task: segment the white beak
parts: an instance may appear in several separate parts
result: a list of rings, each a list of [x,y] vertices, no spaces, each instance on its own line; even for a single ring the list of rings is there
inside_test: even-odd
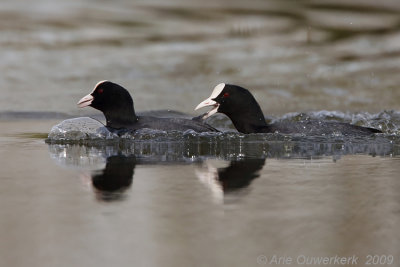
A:
[[[210,98],[207,98],[207,99],[200,103],[195,109],[196,110],[205,107],[209,106],[213,106],[214,108],[212,109],[203,116],[202,119],[206,119],[214,114],[218,112],[219,104],[215,101]]]
[[[223,90],[225,86],[225,84],[223,83],[219,83],[214,89],[210,97],[200,103],[195,109],[195,110],[199,109],[203,107],[209,106],[213,106],[214,108],[212,109],[203,116],[202,119],[206,119],[219,111],[218,110],[220,104],[213,100],[212,99],[216,98]]]
[[[94,98],[91,94],[89,94],[80,99],[78,103],[77,102],[78,107],[82,108],[87,106],[91,105],[92,102]]]

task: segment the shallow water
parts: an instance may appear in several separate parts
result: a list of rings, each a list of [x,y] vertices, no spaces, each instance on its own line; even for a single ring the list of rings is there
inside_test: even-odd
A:
[[[370,254],[393,260],[390,266],[399,266],[400,156],[399,72],[400,60],[399,1],[285,1],[180,1],[84,1],[36,0],[4,0],[0,6],[0,182],[0,266],[283,266],[268,262],[275,256],[293,257],[292,267],[300,265],[302,255],[313,257],[355,256],[359,258],[356,266],[364,266]],[[87,133],[99,126],[88,127],[85,131],[59,132],[47,139],[52,127],[66,119],[88,116],[104,121],[102,115],[91,109],[77,109],[76,102],[91,91],[97,81],[108,79],[126,86],[133,96],[137,112],[160,116],[193,116],[195,106],[210,94],[213,87],[220,82],[236,83],[252,90],[269,121],[333,120],[381,129],[384,133],[365,138],[338,135],[324,136],[238,134],[224,116],[214,116],[207,122],[229,133],[216,134],[172,133],[148,131],[117,137],[104,132]]]

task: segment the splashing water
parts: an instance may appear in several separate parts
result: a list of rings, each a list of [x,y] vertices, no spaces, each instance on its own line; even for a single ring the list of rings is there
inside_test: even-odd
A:
[[[222,129],[223,132],[217,133],[213,132],[205,133],[197,133],[191,130],[183,132],[177,131],[165,131],[149,129],[141,129],[134,132],[117,133],[109,131],[100,121],[87,117],[68,119],[63,121],[52,128],[48,136],[47,143],[83,143],[105,141],[155,141],[153,142],[167,141],[171,142],[178,141],[198,141],[200,140],[209,142],[230,141],[260,142],[267,141],[277,141],[302,139],[311,142],[328,142],[339,141],[354,142],[358,140],[365,141],[388,140],[398,142],[400,131],[400,112],[394,111],[383,111],[377,114],[363,113],[346,113],[335,111],[315,111],[317,112],[299,113],[289,113],[279,118],[270,118],[269,121],[291,122],[313,120],[319,120],[344,122],[366,127],[370,127],[382,130],[384,133],[371,137],[346,137],[338,133],[325,136],[305,136],[301,134],[286,135],[280,134],[242,134],[233,130],[229,119],[223,115],[218,115],[207,122],[216,127]]]

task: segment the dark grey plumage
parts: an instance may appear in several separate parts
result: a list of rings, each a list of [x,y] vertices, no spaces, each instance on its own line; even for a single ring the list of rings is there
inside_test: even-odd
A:
[[[327,121],[313,120],[308,121],[292,122],[280,122],[269,124],[264,128],[264,132],[294,133],[298,133],[308,135],[320,135],[339,134],[356,136],[369,135],[376,133],[381,133],[381,131],[373,128],[364,127],[340,122]]]

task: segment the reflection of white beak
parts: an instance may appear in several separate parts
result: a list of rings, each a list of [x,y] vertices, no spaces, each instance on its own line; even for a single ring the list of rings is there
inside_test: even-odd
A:
[[[223,189],[221,184],[218,180],[218,169],[211,164],[209,163],[211,162],[206,161],[204,165],[203,163],[203,168],[199,169],[195,169],[195,173],[199,180],[211,190],[213,196],[217,203],[222,203],[222,202],[224,195]]]
[[[223,83],[219,83],[214,89],[210,97],[201,102],[195,109],[196,110],[202,108],[202,107],[213,106],[214,108],[212,109],[203,116],[202,119],[206,119],[214,114],[218,112],[218,107],[219,109],[220,104],[213,100],[215,98],[222,92],[225,86],[225,84]]]
[[[85,96],[81,99],[80,98],[79,102],[76,104],[81,108],[91,105],[92,102],[94,98],[91,94],[89,94]]]

